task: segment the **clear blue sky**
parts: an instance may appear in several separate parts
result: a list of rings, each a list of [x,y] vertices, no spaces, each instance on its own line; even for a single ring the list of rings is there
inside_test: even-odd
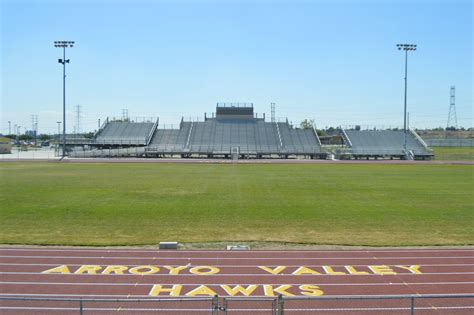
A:
[[[66,52],[71,61],[67,69],[68,132],[76,125],[74,111],[77,104],[82,105],[81,130],[95,130],[98,118],[120,116],[123,108],[127,108],[130,116],[159,116],[163,124],[178,124],[182,115],[202,118],[204,112],[214,112],[216,102],[253,102],[256,112],[270,114],[270,102],[276,102],[276,117],[286,117],[295,123],[307,118],[314,118],[318,127],[345,125],[398,126],[403,125],[403,97],[404,55],[395,48],[396,43],[417,43],[419,49],[409,55],[408,108],[412,127],[445,127],[448,114],[450,85],[456,85],[456,106],[459,124],[465,127],[473,127],[472,116],[473,67],[472,0],[361,1],[139,1],[85,0],[43,1],[1,0],[1,107],[0,132],[8,133],[8,121],[31,129],[31,115],[39,115],[39,132],[55,132],[62,115],[62,67],[57,61],[62,51],[52,45],[54,40],[75,40],[77,45]]]

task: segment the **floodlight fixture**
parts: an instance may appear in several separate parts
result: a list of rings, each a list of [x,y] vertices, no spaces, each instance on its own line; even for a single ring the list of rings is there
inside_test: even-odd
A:
[[[65,83],[66,75],[66,63],[68,63],[71,61],[68,59],[66,59],[66,48],[72,48],[76,42],[72,41],[54,41],[54,47],[63,49],[63,58],[58,59],[58,63],[61,63],[63,66],[63,124],[62,147],[63,145],[62,152],[63,159],[66,155],[66,87],[65,89],[66,81]],[[59,123],[58,126],[59,128]]]
[[[397,44],[396,46],[399,50],[403,50],[405,53],[405,79],[404,77],[405,83],[404,105],[404,152],[406,157],[408,156],[407,147],[407,64],[408,52],[411,51],[415,51],[418,45],[414,44]]]

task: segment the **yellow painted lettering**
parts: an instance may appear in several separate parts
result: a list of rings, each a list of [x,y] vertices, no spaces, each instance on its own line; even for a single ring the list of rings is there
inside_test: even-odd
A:
[[[356,270],[353,266],[345,266],[345,269],[350,273],[348,274],[355,275],[368,275],[369,273],[364,271],[360,271]]]
[[[274,292],[273,287],[272,285],[263,285],[264,291],[264,295],[267,296],[273,297],[275,296]]]
[[[66,274],[70,274],[70,271],[67,265],[60,265],[62,266],[54,267],[54,268],[43,271],[42,273],[47,273],[45,274],[53,273]]]
[[[292,273],[294,275],[320,275],[320,273],[304,266],[301,266]]]
[[[334,271],[332,267],[328,266],[322,266],[324,270],[327,273],[325,274],[332,275],[344,275],[347,273],[340,271]]]
[[[177,267],[169,266],[162,266],[165,268],[169,270],[169,274],[172,275],[179,275],[180,271],[184,270],[188,267],[186,266],[175,266]]]
[[[405,269],[413,273],[414,274],[421,274],[423,273],[419,270],[420,268],[420,266],[419,265],[415,265],[407,266],[398,265],[397,267],[402,268],[400,269]]]
[[[77,269],[74,273],[77,274],[82,274],[86,273],[89,274],[93,274],[95,275],[102,267],[98,265],[82,265],[81,267]]]
[[[221,285],[221,286],[230,296],[234,296],[240,293],[245,296],[249,296],[250,295],[254,292],[257,287],[257,285],[250,285],[245,288],[240,285],[234,286],[232,289],[230,286],[226,285]]]
[[[195,296],[202,295],[215,296],[216,294],[216,292],[204,285],[200,285],[200,286],[191,291],[187,293],[186,292],[186,296]]]
[[[145,275],[158,273],[160,270],[160,268],[156,266],[146,265],[148,266],[139,266],[131,268],[130,268],[129,272],[132,274],[139,275]]]
[[[299,288],[301,290],[301,294],[308,296],[321,296],[325,293],[317,286],[313,285],[300,285]]]
[[[216,267],[210,266],[197,266],[192,268],[191,267],[190,271],[192,274],[203,275],[207,275],[216,274],[220,272],[220,269]]]
[[[123,275],[126,270],[127,272],[128,268],[127,266],[117,265],[109,265],[111,266],[107,266],[102,272],[102,274],[107,275],[112,274]]]
[[[389,267],[385,265],[377,265],[373,266],[368,266],[373,272],[374,274],[385,275],[396,275],[397,273],[395,272]]]
[[[292,286],[290,285],[282,285],[274,289],[274,291],[282,295],[287,296],[294,296],[294,294],[292,294],[286,291],[288,289],[292,288]]]
[[[182,285],[174,285],[170,287],[172,288],[163,288],[163,286],[161,285],[155,284],[157,285],[153,285],[153,286],[149,293],[150,296],[160,296],[162,292],[163,293],[169,293],[166,295],[175,297],[180,296],[180,294],[182,289]]]
[[[275,275],[279,274],[288,267],[285,266],[278,266],[272,269],[272,268],[265,266],[257,266],[261,269],[271,274]]]

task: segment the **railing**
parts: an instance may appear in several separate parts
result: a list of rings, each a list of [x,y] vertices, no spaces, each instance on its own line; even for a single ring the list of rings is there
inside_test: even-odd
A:
[[[159,117],[158,117],[155,122],[146,140],[146,145],[149,145],[155,132],[158,127],[159,123]]]
[[[347,140],[348,146],[351,147],[352,147],[352,143],[346,133],[344,128],[341,128],[344,139]]]
[[[86,313],[91,314],[100,311],[142,312],[169,313],[177,312],[190,314],[205,313],[214,315],[223,314],[242,314],[263,313],[276,315],[310,313],[315,314],[326,314],[332,311],[348,314],[362,311],[375,314],[392,311],[396,311],[396,314],[416,314],[434,310],[450,312],[460,312],[460,314],[471,314],[474,310],[474,294],[434,294],[430,295],[386,295],[380,296],[358,295],[334,296],[321,296],[317,297],[305,296],[248,297],[244,296],[236,297],[224,297],[220,299],[217,295],[213,297],[154,297],[137,299],[131,298],[112,299],[104,298],[99,299],[85,298],[57,298],[6,296],[0,296],[0,310],[22,311],[21,310],[37,311],[42,313],[62,311],[76,311],[81,315]]]
[[[62,311],[64,312],[76,311],[81,315],[86,314],[92,314],[99,311],[142,312],[146,313],[153,312],[182,311],[191,314],[197,311],[202,312],[208,311],[208,314],[218,315],[219,310],[218,299],[216,295],[215,297],[171,298],[153,298],[135,299],[131,298],[115,299],[66,298],[52,298],[20,297],[0,297],[0,303],[1,301],[0,310],[14,310],[19,311],[24,310],[37,311],[42,313]],[[6,300],[12,302],[10,306],[2,306]],[[30,306],[18,306],[18,300]],[[130,307],[131,304],[135,305],[139,303],[140,307]],[[33,302],[40,303],[40,306],[35,306]],[[166,303],[166,307],[160,306]],[[122,304],[117,307],[113,305]]]
[[[280,147],[283,151],[284,147],[283,142],[281,136],[278,124],[279,123],[275,122],[276,127],[279,141]]]
[[[188,135],[187,134],[187,138],[185,144],[185,148],[189,148],[189,145],[191,137],[193,126],[193,122],[191,122],[191,123]]]
[[[312,129],[315,136],[319,144],[319,146],[322,146],[321,141],[319,137],[315,128],[313,127]]]
[[[424,147],[424,148],[429,150],[427,145],[423,139],[412,129],[410,128],[409,130],[412,134]]]
[[[94,134],[94,138],[96,138],[100,132],[104,129],[109,120],[109,117],[107,117],[103,122],[101,126],[99,126],[99,128]]]

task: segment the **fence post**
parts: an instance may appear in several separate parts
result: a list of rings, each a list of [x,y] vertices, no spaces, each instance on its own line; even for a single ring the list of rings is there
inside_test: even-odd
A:
[[[410,313],[412,315],[414,315],[414,307],[415,297],[413,296],[411,296],[411,300]]]
[[[80,315],[83,315],[83,302],[81,297],[79,301],[80,305],[79,304],[80,307]]]
[[[283,315],[284,313],[284,301],[282,295],[280,295],[282,294],[278,295],[277,301],[278,309],[278,315]]]
[[[217,315],[219,311],[218,296],[219,295],[215,295],[212,299],[212,311],[213,309],[212,313],[213,315]]]

